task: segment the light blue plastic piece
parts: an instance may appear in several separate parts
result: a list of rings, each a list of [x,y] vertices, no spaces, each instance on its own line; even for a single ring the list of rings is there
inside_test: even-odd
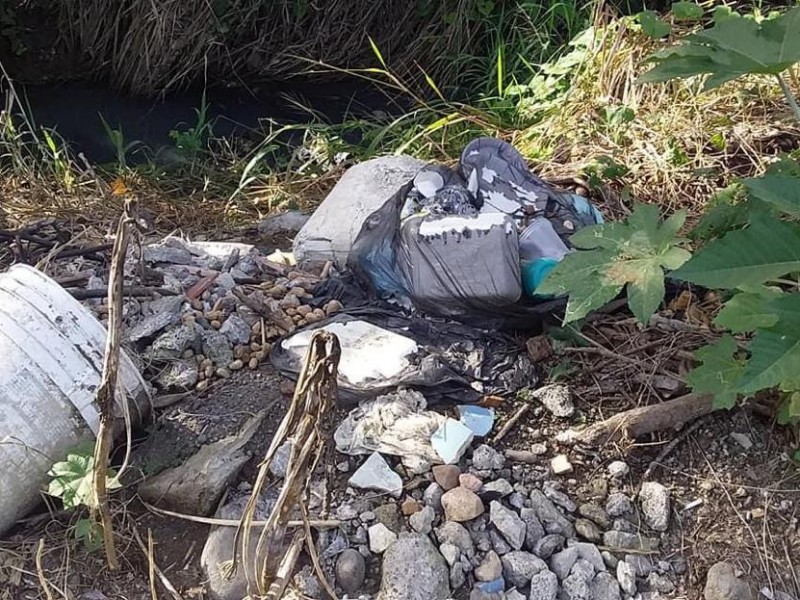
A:
[[[497,593],[501,593],[505,591],[505,582],[503,577],[498,577],[500,578],[487,582],[478,582],[475,587],[488,594]]]
[[[431,437],[431,443],[434,449],[445,464],[456,464],[461,458],[474,439],[474,432],[468,427],[459,421],[454,419],[448,418],[437,430]]]
[[[474,432],[475,435],[482,437],[487,435],[491,430],[494,425],[494,420],[495,414],[493,409],[472,405],[459,405],[457,408],[461,422]]]

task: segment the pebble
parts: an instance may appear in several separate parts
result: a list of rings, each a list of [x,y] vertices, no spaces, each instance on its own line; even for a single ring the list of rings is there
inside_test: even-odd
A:
[[[435,512],[432,507],[426,506],[420,511],[411,515],[409,519],[409,523],[412,529],[422,534],[428,534],[431,532],[433,523],[436,517]]]
[[[591,586],[591,590],[592,600],[620,600],[621,596],[620,591],[620,586],[614,577],[610,573],[601,572],[596,575],[593,580]]]
[[[448,521],[461,522],[469,521],[476,518],[484,513],[485,509],[482,501],[474,492],[462,487],[457,487],[443,494],[441,498],[441,504],[444,510],[445,517]]]
[[[745,450],[750,450],[753,446],[753,442],[747,434],[736,432],[730,434],[731,438]]]
[[[573,547],[569,547],[557,553],[552,555],[549,562],[550,570],[557,575],[558,579],[563,581],[570,573],[578,558],[578,550]]]
[[[458,560],[461,554],[460,549],[456,546],[452,544],[446,542],[441,544],[439,548],[440,552],[445,559],[449,566],[453,566]]]
[[[646,551],[656,550],[658,546],[659,541],[636,534],[617,531],[608,531],[603,536],[603,543],[612,549]]]
[[[389,493],[399,498],[402,491],[402,481],[399,475],[393,471],[379,453],[374,452],[354,474],[349,478],[349,484],[354,487],[362,489],[376,490]]]
[[[335,299],[328,302],[324,307],[324,311],[327,316],[330,316],[340,311],[344,308],[343,304],[338,300]]]
[[[595,575],[595,571],[591,563],[583,559],[579,558],[574,564],[570,574],[579,576],[588,582],[592,581]]]
[[[609,475],[613,478],[622,478],[628,475],[630,471],[629,466],[623,461],[614,461],[609,464],[607,468]]]
[[[503,573],[503,567],[500,558],[497,553],[493,551],[489,551],[479,566],[475,568],[473,572],[475,577],[478,581],[487,582],[493,581],[500,577]]]
[[[705,600],[755,600],[756,596],[752,588],[745,579],[737,577],[736,569],[730,563],[724,562],[718,562],[709,569],[706,578],[706,584],[704,590],[704,596]]]
[[[434,510],[439,511],[442,509],[442,505],[441,501],[444,491],[437,483],[433,482],[423,491],[423,501],[426,505],[431,506]]]
[[[518,516],[516,512],[504,506],[498,501],[492,501],[490,504],[490,520],[514,550],[520,550],[525,542],[526,534],[526,526],[523,520]]]
[[[422,508],[417,500],[410,496],[405,498],[401,505],[401,512],[406,516],[410,516],[420,511]]]
[[[630,499],[625,494],[619,493],[614,493],[609,496],[606,505],[606,513],[612,517],[619,517],[633,513],[633,505]]]
[[[269,469],[273,476],[281,479],[285,478],[288,471],[290,457],[293,445],[291,440],[287,440],[277,449],[269,466]]]
[[[387,550],[397,539],[397,534],[392,531],[382,523],[378,523],[368,527],[369,545],[370,551],[377,554],[381,554]]]
[[[547,446],[543,443],[534,443],[531,447],[531,452],[536,456],[541,456],[547,453]]]
[[[460,486],[470,490],[471,491],[477,493],[480,491],[483,486],[481,479],[474,475],[469,473],[459,475],[459,482]]]
[[[547,559],[555,552],[564,546],[565,540],[563,536],[556,534],[547,534],[534,545],[533,550],[534,554],[543,559]]]
[[[496,529],[493,528],[488,530],[489,544],[489,548],[493,548],[498,554],[502,555],[506,554],[512,550],[512,548],[507,541]]]
[[[652,562],[645,556],[633,554],[629,554],[624,557],[624,561],[631,566],[638,577],[646,578],[650,574],[653,569]]]
[[[556,600],[558,589],[558,580],[556,575],[549,571],[543,571],[531,577],[530,587],[529,600]]]
[[[579,559],[585,560],[591,564],[596,572],[602,572],[606,570],[605,562],[599,549],[594,544],[582,542],[571,543],[571,546],[577,548]]]
[[[499,470],[503,468],[505,464],[505,458],[493,448],[484,444],[479,446],[474,450],[472,458],[474,468],[483,471]]]
[[[259,364],[259,360],[255,357],[251,357],[248,363],[248,367],[249,369],[254,370],[258,368]]]
[[[574,525],[578,535],[592,542],[598,543],[602,541],[603,532],[595,523],[587,519],[580,518],[575,521]]]
[[[519,588],[526,587],[534,575],[547,570],[547,565],[544,561],[532,554],[522,551],[512,551],[502,557],[501,561],[503,568],[503,576],[510,584]]]
[[[359,515],[357,510],[350,504],[344,503],[346,504],[341,504],[337,507],[335,512],[337,519],[344,521],[352,520],[358,518]]]
[[[398,533],[401,531],[403,523],[397,504],[393,503],[388,503],[375,507],[373,511],[377,522],[382,523],[393,532]]]
[[[355,594],[361,590],[364,583],[366,571],[366,564],[363,556],[356,550],[350,548],[343,551],[339,556],[336,562],[335,569],[336,584],[348,594]]]
[[[231,376],[231,372],[228,368],[224,367],[219,367],[215,372],[217,376],[224,379],[229,377]]]
[[[563,535],[566,537],[574,537],[574,526],[541,491],[535,489],[530,492],[531,506],[536,512],[537,517],[542,524],[546,533],[554,533]]]
[[[648,526],[657,531],[665,531],[668,529],[670,513],[670,503],[669,492],[662,484],[655,482],[646,482],[642,484],[639,494],[639,499],[641,506],[644,519]]]
[[[232,362],[228,365],[228,368],[232,371],[236,371],[240,370],[244,367],[244,363],[241,359],[237,359]]]
[[[620,561],[610,552],[608,551],[602,551],[601,556],[605,564],[608,568],[615,571]]]
[[[460,469],[455,465],[435,465],[432,469],[434,479],[444,491],[448,491],[458,486],[461,473]]]
[[[568,386],[561,384],[551,384],[540,387],[532,392],[532,396],[542,403],[547,410],[556,417],[565,418],[572,416],[575,412],[575,407],[571,397],[570,391]]]
[[[575,574],[567,577],[562,583],[561,594],[558,596],[564,600],[592,600],[590,584],[581,574]]]
[[[514,589],[505,592],[505,600],[527,600],[525,596],[516,589]]]
[[[604,509],[598,504],[593,502],[581,504],[578,508],[578,513],[583,517],[590,520],[604,529],[610,529],[612,525],[612,521]]]
[[[553,486],[545,485],[543,489],[544,495],[555,504],[562,507],[569,512],[574,512],[577,508],[574,502],[564,493],[555,489]]]
[[[543,527],[536,514],[535,510],[531,508],[522,508],[520,511],[520,515],[523,521],[526,525],[526,534],[525,547],[530,550],[534,549],[535,544],[545,536],[545,532]]]
[[[556,475],[560,475],[572,472],[573,468],[571,463],[569,461],[567,456],[563,454],[559,454],[552,458],[550,464],[552,472]]]
[[[503,498],[513,493],[514,489],[512,485],[505,479],[498,479],[483,485],[479,494],[486,499],[491,500]]]
[[[466,582],[466,576],[463,563],[457,562],[451,566],[449,578],[451,587],[453,590],[457,590],[464,586]]]
[[[519,450],[506,450],[505,455],[507,459],[512,461],[521,463],[532,464],[538,462],[537,455],[531,451]]]
[[[651,590],[666,594],[670,594],[675,590],[675,586],[669,578],[661,574],[653,572],[647,577],[646,583],[650,590]]]
[[[459,548],[462,553],[468,556],[473,556],[475,552],[475,548],[472,538],[466,528],[455,522],[449,521],[442,524],[436,531],[437,537],[440,543],[449,543]]]
[[[619,561],[616,568],[617,580],[624,593],[633,596],[635,595],[637,590],[636,581],[636,573],[634,568],[628,563],[624,561]]]

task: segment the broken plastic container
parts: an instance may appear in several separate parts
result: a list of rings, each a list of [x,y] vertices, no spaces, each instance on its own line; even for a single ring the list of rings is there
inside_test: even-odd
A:
[[[535,217],[519,237],[519,248],[522,284],[526,294],[531,296],[535,295],[535,291],[549,273],[570,251],[553,227],[549,220],[543,217]]]
[[[3,479],[0,489],[0,535],[39,503],[39,490],[46,488],[49,478],[47,473],[55,462],[65,460],[68,450],[81,443],[93,440],[99,427],[99,413],[94,399],[101,379],[107,333],[101,323],[57,283],[34,268],[19,264],[0,276],[0,425],[0,473]],[[123,352],[120,358],[115,429],[120,432],[123,422],[122,397],[128,397],[132,423],[138,423],[150,409],[150,398],[146,386],[134,364]]]

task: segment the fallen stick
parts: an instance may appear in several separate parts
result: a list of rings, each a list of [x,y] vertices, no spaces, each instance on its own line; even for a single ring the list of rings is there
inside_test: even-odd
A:
[[[121,292],[123,297],[130,297],[135,296],[148,297],[154,294],[159,294],[163,296],[174,296],[179,295],[175,291],[164,288],[136,286],[127,286],[122,288]],[[108,296],[108,287],[104,287],[93,289],[71,288],[66,289],[75,299],[80,300],[102,298]]]
[[[83,256],[100,252],[106,251],[113,248],[113,244],[108,243],[99,245],[77,248],[68,248],[55,253],[54,258],[66,258],[76,256]]]
[[[531,404],[529,403],[522,406],[503,426],[493,439],[493,443],[496,443],[503,439],[516,424],[531,408]]]
[[[557,436],[557,441],[565,443],[580,443],[590,445],[600,445],[626,438],[634,439],[653,432],[677,427],[710,413],[713,409],[711,395],[690,393],[675,399],[658,404],[641,407],[625,411],[579,431],[569,430]]]

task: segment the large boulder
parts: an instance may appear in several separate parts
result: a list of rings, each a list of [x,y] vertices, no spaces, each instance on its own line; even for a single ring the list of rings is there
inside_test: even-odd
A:
[[[298,264],[306,267],[324,264],[330,260],[340,267],[344,267],[351,247],[367,217],[379,208],[403,185],[413,178],[426,163],[408,156],[402,155],[375,158],[356,165],[347,170],[325,199],[295,237],[293,251]]]

